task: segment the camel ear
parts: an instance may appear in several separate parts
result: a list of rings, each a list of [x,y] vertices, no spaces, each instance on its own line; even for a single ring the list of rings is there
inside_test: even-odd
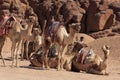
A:
[[[110,47],[107,45],[105,45],[101,48],[104,50],[110,50]]]
[[[106,49],[108,49],[109,51],[110,47],[111,46],[106,45]]]

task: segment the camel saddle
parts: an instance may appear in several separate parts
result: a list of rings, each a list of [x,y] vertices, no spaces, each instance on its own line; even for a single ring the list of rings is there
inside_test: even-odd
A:
[[[78,63],[85,64],[86,62],[87,57],[91,56],[91,54],[94,54],[93,50],[91,49],[90,48],[88,52],[87,53],[83,47],[79,52],[79,54],[77,60]]]
[[[47,28],[45,32],[46,32],[45,35],[46,38],[50,37],[51,39],[54,35],[55,37],[55,35],[57,31],[60,26],[60,23],[57,21],[54,22]]]
[[[77,58],[77,62],[81,64],[83,64],[86,56],[87,55],[85,49],[83,47],[79,52],[79,54]]]
[[[10,27],[11,23],[11,21],[16,19],[13,17],[9,17],[0,21],[1,24],[0,29],[0,36],[1,36],[5,35],[9,33],[9,29],[11,29],[11,25]]]

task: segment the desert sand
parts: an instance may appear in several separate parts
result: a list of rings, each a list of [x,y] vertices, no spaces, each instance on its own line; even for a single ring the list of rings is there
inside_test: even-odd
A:
[[[111,51],[110,56],[108,61],[109,61],[107,70],[109,73],[109,75],[107,76],[98,75],[90,74],[83,72],[75,73],[77,72],[63,71],[58,71],[55,69],[45,70],[41,70],[41,68],[31,67],[29,66],[30,62],[25,60],[24,61],[20,61],[20,67],[18,68],[12,68],[10,67],[11,63],[10,56],[11,55],[10,52],[11,43],[8,38],[6,41],[2,52],[2,53],[5,59],[6,67],[3,67],[2,60],[0,60],[0,80],[120,80],[120,52],[119,54],[120,50],[120,37],[116,36],[112,37],[107,37],[96,40],[93,41],[88,44],[90,47],[91,45],[95,53],[97,53],[102,57],[103,57],[103,53],[101,49],[101,46],[104,44],[111,46]]]

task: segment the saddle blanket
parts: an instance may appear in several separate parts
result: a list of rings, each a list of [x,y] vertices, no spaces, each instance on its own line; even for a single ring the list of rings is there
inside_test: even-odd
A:
[[[59,26],[60,23],[57,21],[56,21],[52,23],[46,31],[46,37],[50,37],[49,36],[51,37],[56,34],[57,30],[58,30]]]
[[[7,18],[1,20],[0,23],[1,23],[0,28],[0,36],[8,34],[9,30],[8,29],[10,28],[11,20],[15,20],[15,19],[12,15],[11,17],[7,17]]]
[[[91,56],[89,55],[94,54],[93,50],[91,49],[90,48],[88,52],[87,53],[83,47],[79,52],[77,59],[77,62],[83,64],[85,64],[86,57]]]

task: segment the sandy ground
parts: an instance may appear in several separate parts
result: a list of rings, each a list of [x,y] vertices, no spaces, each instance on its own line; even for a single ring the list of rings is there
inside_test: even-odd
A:
[[[112,50],[117,49],[114,52],[113,50],[110,56],[109,61],[108,72],[111,73],[107,76],[103,76],[99,75],[88,74],[84,72],[79,73],[64,71],[58,71],[54,69],[48,70],[42,70],[39,68],[35,68],[27,66],[30,64],[29,61],[20,61],[20,68],[12,68],[10,67],[11,63],[10,59],[9,61],[10,54],[10,50],[11,42],[8,40],[7,39],[4,47],[4,48],[2,52],[5,59],[6,59],[5,61],[7,66],[5,67],[4,68],[1,59],[0,62],[0,80],[120,80],[120,53],[118,53],[120,50],[120,46],[116,49],[116,45],[119,45],[120,41],[120,38],[116,38],[117,37],[113,38],[107,38],[98,40],[93,43],[92,43],[88,45],[92,45],[95,50],[95,52],[101,51],[99,50],[100,46],[104,44],[108,44],[113,47]],[[113,42],[117,43],[113,45]]]

